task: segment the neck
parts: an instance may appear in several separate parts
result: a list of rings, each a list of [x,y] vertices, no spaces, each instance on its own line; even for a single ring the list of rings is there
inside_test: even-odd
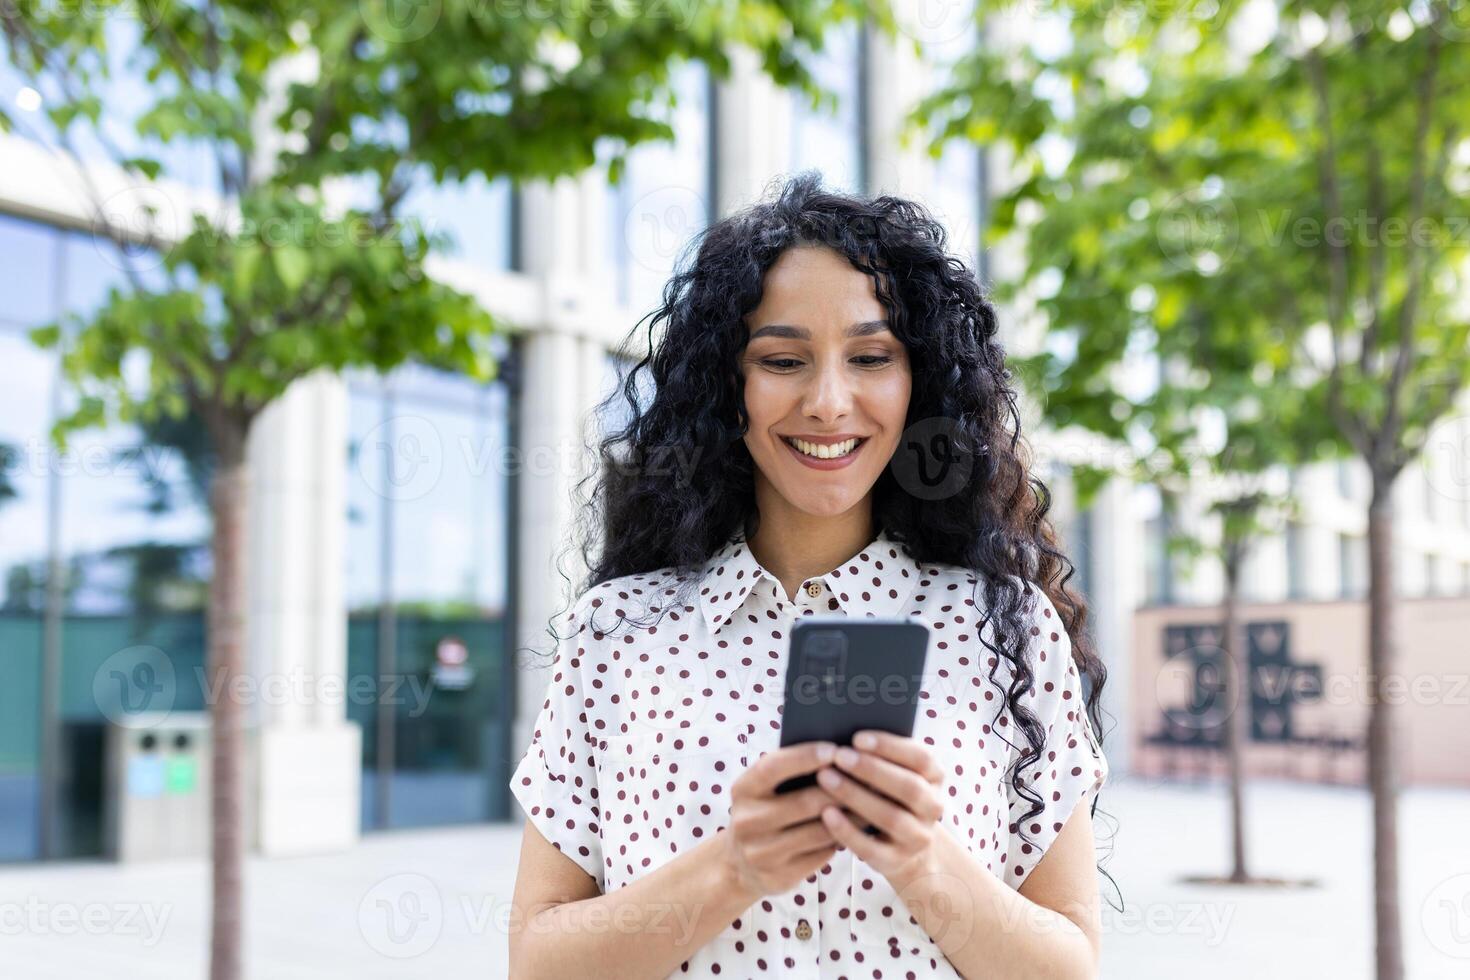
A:
[[[791,597],[804,580],[827,573],[858,553],[872,541],[877,532],[873,522],[869,500],[864,500],[861,505],[844,514],[832,517],[816,517],[787,509],[778,509],[773,513],[762,512],[756,533],[746,539],[751,553],[762,567],[777,577],[787,597]]]

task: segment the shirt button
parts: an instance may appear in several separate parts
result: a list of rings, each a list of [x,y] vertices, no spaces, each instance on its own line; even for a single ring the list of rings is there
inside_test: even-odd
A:
[[[822,587],[820,583],[816,582],[811,582],[806,586],[806,590],[809,596],[816,597],[821,594]]]
[[[803,918],[798,921],[796,928],[796,935],[799,939],[804,940],[810,939],[812,935],[812,929],[807,919]]]

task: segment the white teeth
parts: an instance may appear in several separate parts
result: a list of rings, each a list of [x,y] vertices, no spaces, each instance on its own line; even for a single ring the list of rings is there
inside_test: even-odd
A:
[[[808,442],[800,439],[790,438],[787,442],[804,454],[818,458],[827,459],[837,458],[846,455],[858,445],[859,439],[850,439],[840,443],[829,445],[821,445]]]

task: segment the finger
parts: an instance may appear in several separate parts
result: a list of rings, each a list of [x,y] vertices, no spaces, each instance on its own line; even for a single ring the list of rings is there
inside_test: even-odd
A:
[[[936,820],[942,818],[943,808],[934,797],[932,789],[935,785],[913,770],[890,761],[871,752],[840,748],[833,762],[843,773],[904,806],[922,820]],[[856,761],[847,761],[849,751]]]
[[[871,753],[917,773],[921,778],[936,785],[943,784],[944,771],[927,746],[912,737],[902,736],[886,731],[865,729],[854,733],[853,744],[857,750]],[[870,735],[872,739],[871,745],[864,744]]]
[[[833,769],[822,769],[818,776],[823,788],[857,816],[865,818],[894,841],[914,843],[922,841],[922,826],[916,816],[905,806],[897,803]],[[922,801],[918,804],[928,809],[928,804]]]
[[[839,846],[834,843],[825,847],[802,854],[793,859],[783,868],[781,872],[805,877],[824,866],[837,852]]]
[[[753,797],[765,797],[774,796],[775,787],[789,778],[812,772],[829,762],[836,748],[835,743],[828,741],[812,741],[784,747],[768,752],[747,770],[745,777],[732,787],[732,796],[736,794],[738,789]]]
[[[833,802],[829,794],[818,785],[787,793],[748,801],[741,807],[743,833],[759,836],[772,834],[819,820],[821,808]]]
[[[769,825],[773,830],[786,829],[814,821],[819,821],[822,808],[833,803],[833,799],[821,786],[811,786],[791,793],[775,796],[768,801],[757,805],[770,814]]]
[[[895,860],[899,852],[897,848],[865,833],[837,807],[833,806],[822,810],[822,821],[834,838],[858,858],[870,864],[886,865]]]
[[[773,866],[783,864],[792,857],[835,843],[835,838],[819,818],[800,827],[784,831],[765,839],[754,842],[746,848],[746,854],[751,861],[759,866]]]

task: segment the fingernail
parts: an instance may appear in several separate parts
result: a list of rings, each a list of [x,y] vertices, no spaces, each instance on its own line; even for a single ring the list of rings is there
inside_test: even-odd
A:
[[[865,749],[873,749],[876,745],[876,737],[870,732],[863,732],[856,735],[854,739],[854,743],[858,748]]]
[[[840,777],[835,771],[828,769],[823,769],[818,771],[817,778],[820,784],[828,788],[834,788],[841,783]]]
[[[859,757],[857,752],[850,748],[843,747],[836,753],[838,761],[845,766],[852,766],[856,764]]]
[[[817,750],[817,756],[819,760],[824,763],[830,762],[834,755],[836,747],[830,743],[822,743]]]

